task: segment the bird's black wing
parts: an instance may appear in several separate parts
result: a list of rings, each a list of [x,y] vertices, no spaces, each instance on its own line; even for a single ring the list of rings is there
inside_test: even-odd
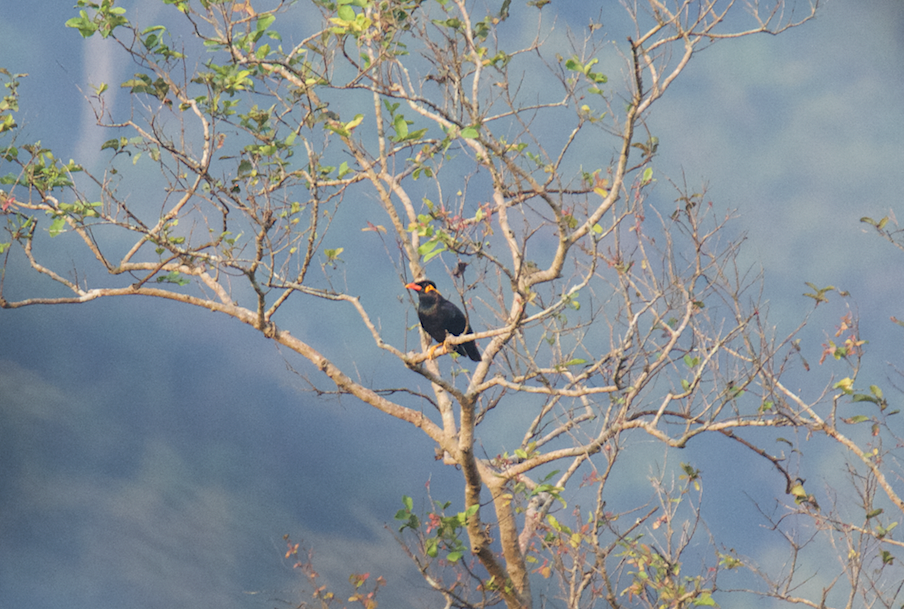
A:
[[[445,325],[439,313],[438,307],[435,306],[427,309],[418,309],[418,316],[423,328],[433,340],[440,343],[444,342],[446,335]]]
[[[472,331],[463,312],[456,306],[452,303],[448,301],[441,302],[441,307],[446,324],[446,329],[451,335],[458,336],[462,334],[470,334]],[[455,350],[459,355],[468,357],[473,361],[481,361],[481,356],[474,341],[468,341],[466,343],[455,345]]]
[[[456,336],[461,335],[465,330],[467,326],[467,321],[463,312],[454,304],[448,300],[444,300],[440,303],[439,310],[440,314],[443,320],[444,329],[450,334]]]

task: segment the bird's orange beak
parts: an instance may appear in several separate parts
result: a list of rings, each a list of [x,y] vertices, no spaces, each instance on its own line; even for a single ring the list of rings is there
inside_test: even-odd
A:
[[[421,287],[415,283],[411,282],[413,283],[409,283],[404,286],[408,289],[411,289],[416,291],[420,291]]]

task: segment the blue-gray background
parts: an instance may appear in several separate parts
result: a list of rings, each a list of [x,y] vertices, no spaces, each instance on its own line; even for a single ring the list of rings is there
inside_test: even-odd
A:
[[[223,317],[164,302],[129,298],[74,306],[0,311],[0,606],[13,608],[242,607],[297,605],[297,577],[283,558],[285,533],[315,549],[320,570],[338,584],[351,571],[370,571],[390,579],[385,602],[398,607],[428,595],[387,529],[404,493],[423,499],[425,481],[457,497],[456,475],[433,460],[433,448],[414,430],[378,415],[352,399],[317,399],[286,364],[318,377],[297,357],[281,352],[255,332]],[[900,357],[903,334],[888,316],[904,317],[901,283],[902,256],[858,224],[860,216],[900,211],[904,173],[904,1],[829,0],[813,22],[779,37],[763,36],[717,45],[700,54],[652,116],[651,127],[662,143],[656,171],[693,184],[708,181],[710,198],[740,214],[732,230],[749,235],[741,257],[745,264],[762,265],[774,323],[789,332],[812,304],[802,297],[805,281],[836,285],[853,292],[874,359],[873,382],[885,382],[884,362]],[[114,83],[131,75],[132,68],[61,24],[74,14],[71,0],[22,3],[0,0],[0,67],[29,74],[21,86],[23,141],[40,139],[62,158],[98,158],[98,145],[110,136],[93,128],[94,119],[78,89],[101,79]],[[338,341],[344,351],[356,348],[351,336],[327,334],[315,318],[301,314],[290,329],[319,343]],[[372,304],[383,299],[399,310],[402,285],[362,284],[362,296]],[[830,320],[804,343],[812,365],[818,360],[823,329],[831,331]],[[142,23],[152,23],[158,2],[137,3]],[[719,462],[697,464],[717,477]],[[366,362],[363,376],[380,369],[380,362]],[[583,25],[588,18],[567,13],[562,18]],[[725,490],[737,502],[742,487]]]

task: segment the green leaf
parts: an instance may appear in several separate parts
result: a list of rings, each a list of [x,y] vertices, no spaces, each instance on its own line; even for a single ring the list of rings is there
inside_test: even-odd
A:
[[[263,59],[267,57],[270,53],[271,49],[269,44],[264,44],[257,48],[254,54],[257,59]]]
[[[587,363],[587,359],[578,358],[574,358],[560,365],[566,367],[574,366],[583,365]]]
[[[852,395],[854,391],[853,388],[853,380],[849,377],[840,380],[833,385],[833,389],[841,389],[845,394]]]
[[[172,283],[181,286],[187,285],[191,282],[180,273],[175,271],[173,271],[164,276],[161,276],[156,279],[157,283]]]
[[[447,561],[452,562],[456,562],[461,559],[463,555],[463,551],[455,551],[449,553],[446,558]]]
[[[693,605],[698,606],[707,606],[716,607],[718,606],[715,601],[712,597],[710,592],[703,592],[702,594],[693,600]]]
[[[642,179],[642,184],[646,184],[652,181],[653,171],[652,167],[647,167],[644,171]]]
[[[568,306],[576,311],[580,310],[581,305],[577,298],[577,293],[576,293],[570,297],[568,301]]]
[[[433,20],[433,23],[437,25],[442,26],[448,27],[453,29],[457,29],[461,27],[461,21],[456,18],[451,18],[446,20]]]
[[[436,239],[432,239],[418,246],[418,251],[419,255],[423,256],[428,254],[432,252],[435,248],[442,245],[441,242]]]
[[[122,143],[123,138],[116,138],[108,140],[101,146],[100,150],[104,150],[110,148],[117,152],[123,144]]]
[[[735,556],[731,554],[726,554],[718,553],[720,559],[719,563],[721,567],[728,570],[732,570],[737,569],[743,566],[743,562]]]
[[[64,232],[65,232],[66,221],[65,216],[60,215],[54,218],[49,229],[49,233],[51,237],[55,237]]]
[[[350,131],[356,127],[362,122],[364,118],[364,114],[357,114],[353,119],[353,120],[345,124],[344,127],[347,131]]]
[[[474,127],[467,127],[461,130],[461,137],[465,139],[477,139],[479,135],[478,129]]]
[[[803,293],[804,296],[812,298],[816,301],[817,305],[822,302],[828,302],[828,298],[825,296],[827,292],[835,290],[835,287],[830,285],[824,288],[819,288],[814,284],[810,282],[805,282],[807,286],[813,290],[813,293]]]
[[[261,31],[265,30],[271,26],[276,19],[275,15],[271,14],[266,14],[258,16],[256,24],[256,30]]]
[[[441,245],[440,247],[425,256],[424,257],[424,262],[426,263],[434,257],[440,254],[444,251],[446,251],[446,245]]]
[[[438,551],[438,540],[435,538],[430,538],[425,541],[425,553],[432,558],[436,558]]]
[[[81,9],[79,17],[71,18],[65,22],[65,27],[77,29],[83,38],[90,38],[97,31],[97,27],[89,17],[85,11]]]
[[[347,130],[340,126],[335,124],[326,124],[325,128],[335,133],[341,137],[346,137],[350,135],[350,134]]]
[[[408,127],[408,123],[402,114],[395,114],[393,121],[393,127],[396,132],[396,141],[404,141],[408,136],[409,132]]]
[[[851,399],[852,402],[863,402],[865,401],[874,403],[878,403],[879,400],[872,396],[864,394],[854,394]]]
[[[547,520],[551,527],[557,531],[567,534],[571,534],[571,530],[566,526],[560,523],[555,517],[551,515],[547,515]]]
[[[427,132],[427,128],[423,128],[412,132],[410,132],[406,139],[406,141],[422,139]]]
[[[897,525],[897,522],[893,522],[887,527],[883,527],[882,525],[878,525],[875,527],[874,532],[879,539],[881,539],[888,535]]]

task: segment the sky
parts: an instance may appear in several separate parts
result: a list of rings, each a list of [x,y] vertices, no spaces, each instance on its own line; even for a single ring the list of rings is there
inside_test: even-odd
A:
[[[383,606],[422,606],[430,597],[390,533],[404,494],[426,502],[425,485],[460,493],[458,475],[433,460],[433,446],[399,422],[388,421],[352,399],[319,398],[308,391],[300,371],[325,384],[303,361],[228,318],[168,303],[126,298],[65,307],[31,307],[0,313],[0,607],[48,608],[272,607],[298,604],[302,581],[284,558],[284,534],[314,550],[318,569],[339,586],[350,571],[380,573],[389,580]],[[828,0],[815,21],[778,37],[763,36],[715,46],[700,54],[650,118],[662,146],[656,168],[660,175],[708,184],[710,198],[737,211],[736,234],[747,234],[742,261],[765,269],[765,294],[778,327],[789,332],[812,305],[802,295],[806,281],[851,290],[876,357],[875,379],[886,381],[885,362],[900,357],[901,329],[888,323],[891,314],[904,319],[900,255],[857,220],[901,211],[904,179],[904,1]],[[96,157],[103,140],[80,92],[99,75],[125,78],[129,69],[62,24],[75,13],[71,0],[28,3],[0,0],[0,66],[29,75],[20,86],[24,140],[40,139],[64,158]],[[315,311],[299,311],[296,325],[316,342],[336,341],[353,353],[356,336],[326,329]],[[402,285],[363,284],[367,299],[385,299],[392,316],[405,310]],[[825,316],[806,336],[817,353],[825,330],[838,320]],[[160,7],[147,1],[134,8],[149,23]],[[384,361],[363,362],[361,375],[378,374]],[[763,472],[750,472],[753,480],[769,480]]]

